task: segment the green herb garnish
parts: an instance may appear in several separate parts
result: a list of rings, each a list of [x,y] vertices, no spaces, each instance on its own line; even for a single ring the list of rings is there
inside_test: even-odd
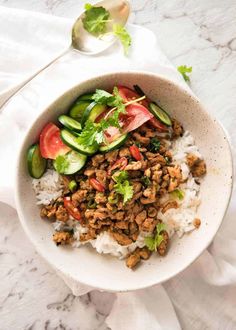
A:
[[[109,31],[107,31],[107,23],[113,21],[110,19],[110,13],[104,7],[100,6],[101,7],[96,7],[88,3],[85,6],[85,11],[84,16],[82,20],[84,29],[90,33],[98,37],[99,37],[105,34],[109,34]],[[113,24],[112,27],[112,34],[117,37],[120,41],[124,49],[124,53],[127,55],[128,54],[128,50],[131,44],[131,38],[125,27],[119,24]]]
[[[55,168],[58,173],[64,173],[67,168],[68,168],[69,164],[69,163],[65,156],[61,155],[59,155],[55,160],[54,164]]]
[[[126,204],[126,202],[130,200],[133,196],[134,191],[133,190],[133,186],[131,185],[130,184],[128,180],[128,172],[126,171],[120,171],[118,175],[112,176],[115,178],[113,178],[116,183],[114,186],[115,192],[123,196],[123,203]]]
[[[98,36],[105,33],[107,28],[107,22],[109,22],[110,13],[103,7],[97,7],[93,6],[90,4],[85,4],[85,11],[84,16],[82,20],[83,24],[83,27],[90,33],[96,36]]]
[[[189,81],[190,81],[190,79],[188,75],[187,74],[187,73],[191,73],[192,71],[192,67],[188,67],[185,65],[181,65],[183,66],[179,66],[177,69],[181,74],[186,82]]]
[[[145,239],[144,240],[146,245],[150,251],[157,251],[157,249],[164,239],[162,234],[161,233],[166,230],[166,225],[163,223],[158,223],[156,227],[156,232],[154,236],[152,237],[145,237]]]
[[[185,192],[183,190],[179,189],[175,189],[174,191],[170,192],[170,195],[175,198],[178,198],[179,200],[183,200],[185,195]]]
[[[120,41],[123,46],[125,55],[128,55],[128,51],[130,46],[131,46],[131,37],[127,31],[122,25],[118,24],[114,24],[113,27],[113,33]]]
[[[158,152],[160,148],[160,141],[156,138],[152,138],[149,145],[149,150],[152,152]]]

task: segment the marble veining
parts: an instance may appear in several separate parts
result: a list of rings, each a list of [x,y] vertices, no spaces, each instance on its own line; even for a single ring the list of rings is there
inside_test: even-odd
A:
[[[232,0],[198,0],[170,0],[166,1],[156,0],[131,0],[133,11],[130,21],[149,27],[156,35],[159,43],[166,54],[175,66],[183,64],[192,65],[191,88],[213,114],[217,107],[217,115],[231,134],[235,136],[234,124],[230,122],[230,117],[225,119],[225,111],[231,111],[235,110],[236,95],[235,97],[236,83],[235,75],[236,69],[236,3]],[[34,250],[19,224],[15,210],[8,207],[1,212],[0,225],[0,281],[1,285],[0,296],[0,330],[35,330],[39,329],[54,330],[107,330],[105,319],[111,308],[115,298],[114,294],[95,291],[80,297],[73,296],[70,290],[63,282]],[[65,17],[75,17],[82,7],[83,1],[73,0],[0,0],[0,5],[37,11]]]

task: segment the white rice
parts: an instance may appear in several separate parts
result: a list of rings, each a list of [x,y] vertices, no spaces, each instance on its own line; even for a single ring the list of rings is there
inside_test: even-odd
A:
[[[184,192],[184,197],[182,201],[178,201],[179,208],[175,209],[170,209],[164,214],[158,211],[158,218],[167,224],[168,231],[171,237],[176,232],[180,238],[185,233],[195,229],[193,222],[197,215],[197,209],[200,203],[200,186],[197,184],[192,176],[186,163],[186,157],[188,153],[192,153],[202,158],[192,136],[187,130],[183,136],[171,143],[166,140],[166,144],[170,145],[170,150],[173,156],[173,162],[181,166],[183,179],[187,181],[183,183],[178,187]],[[101,233],[96,239],[83,242],[79,241],[81,234],[86,232],[87,229],[81,226],[78,222],[71,219],[66,225],[72,227],[74,230],[74,236],[75,240],[73,244],[74,247],[78,247],[85,244],[89,244],[96,249],[98,253],[110,254],[119,258],[123,258],[129,253],[133,251],[138,247],[143,247],[145,234],[141,233],[136,242],[126,246],[121,246],[106,232]],[[62,192],[62,181],[59,174],[55,171],[49,168],[42,178],[33,180],[33,187],[35,191],[38,205],[47,205],[53,200],[61,196]],[[57,221],[53,223],[53,225],[55,230],[63,230],[64,223]],[[168,194],[161,199],[161,203],[167,201],[170,197]]]

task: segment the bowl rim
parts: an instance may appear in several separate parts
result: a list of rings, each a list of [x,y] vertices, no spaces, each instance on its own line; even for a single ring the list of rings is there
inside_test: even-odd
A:
[[[15,181],[16,183],[14,191],[14,196],[16,204],[16,209],[22,226],[27,236],[33,245],[38,254],[57,272],[64,276],[71,279],[76,282],[102,291],[117,292],[126,292],[144,289],[164,282],[171,279],[183,271],[193,263],[207,248],[211,243],[222,224],[230,202],[232,193],[234,172],[233,169],[233,159],[230,140],[228,133],[221,123],[211,114],[207,110],[200,101],[193,93],[191,90],[187,90],[175,81],[168,78],[161,74],[157,74],[142,70],[134,70],[130,71],[113,71],[100,75],[96,75],[84,80],[83,80],[69,88],[61,94],[38,114],[28,128],[20,145],[16,162]],[[115,289],[107,286],[91,283],[83,279],[78,280],[76,277],[66,272],[66,270],[57,267],[48,260],[46,253],[42,252],[40,248],[31,236],[31,233],[27,225],[27,221],[25,220],[19,190],[20,182],[19,167],[22,151],[23,153],[23,147],[32,128],[39,119],[44,116],[45,112],[50,108],[61,98],[80,85],[91,82],[95,79],[102,77],[103,79],[112,75],[143,75],[151,77],[149,78],[159,79],[170,85],[181,93],[182,93],[196,103],[198,103],[205,114],[210,120],[216,122],[222,130],[222,134],[225,136],[225,140],[227,147],[227,152],[230,160],[228,192],[222,210],[223,215],[221,220],[215,228],[213,233],[206,243],[200,248],[191,262],[187,261],[180,268],[165,276],[158,282],[150,281],[145,284],[137,285],[137,284],[132,287],[119,289]]]

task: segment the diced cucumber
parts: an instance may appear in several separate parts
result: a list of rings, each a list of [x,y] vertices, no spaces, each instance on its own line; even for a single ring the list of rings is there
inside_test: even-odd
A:
[[[81,122],[81,124],[83,127],[87,120],[94,122],[97,117],[103,112],[106,110],[106,106],[101,104],[95,103],[97,102],[92,102],[86,109],[83,114]]]
[[[77,101],[72,107],[69,112],[69,116],[80,122],[83,116],[83,114],[87,107],[90,105],[91,101]]]
[[[111,143],[107,145],[102,145],[99,147],[99,151],[103,153],[105,153],[118,148],[124,144],[127,138],[128,134],[124,134]]]
[[[87,93],[89,94],[84,94],[78,97],[77,101],[92,101],[92,96],[95,94],[93,93]]]
[[[32,145],[28,150],[27,156],[27,160],[28,170],[31,177],[38,179],[43,175],[46,169],[47,165],[47,160],[41,156],[40,149],[38,144],[34,144],[36,145]]]
[[[172,124],[171,119],[167,112],[161,108],[161,107],[154,103],[150,103],[149,105],[149,109],[152,114],[159,120],[164,124],[167,126],[171,126]]]
[[[97,150],[97,148],[93,146],[85,146],[79,143],[78,141],[78,137],[71,132],[66,129],[62,129],[61,132],[61,137],[64,143],[73,149],[85,155],[93,155]]]
[[[73,131],[77,132],[81,131],[82,127],[81,129],[81,124],[77,121],[74,119],[70,117],[65,115],[60,115],[58,119],[60,123],[66,127],[67,128]]]
[[[60,168],[56,160],[53,161],[53,165],[56,171],[60,173],[60,174],[71,175],[77,172],[81,169],[82,169],[86,162],[87,158],[87,156],[83,154],[79,153],[75,151],[70,151],[70,152],[62,156],[66,165]]]

